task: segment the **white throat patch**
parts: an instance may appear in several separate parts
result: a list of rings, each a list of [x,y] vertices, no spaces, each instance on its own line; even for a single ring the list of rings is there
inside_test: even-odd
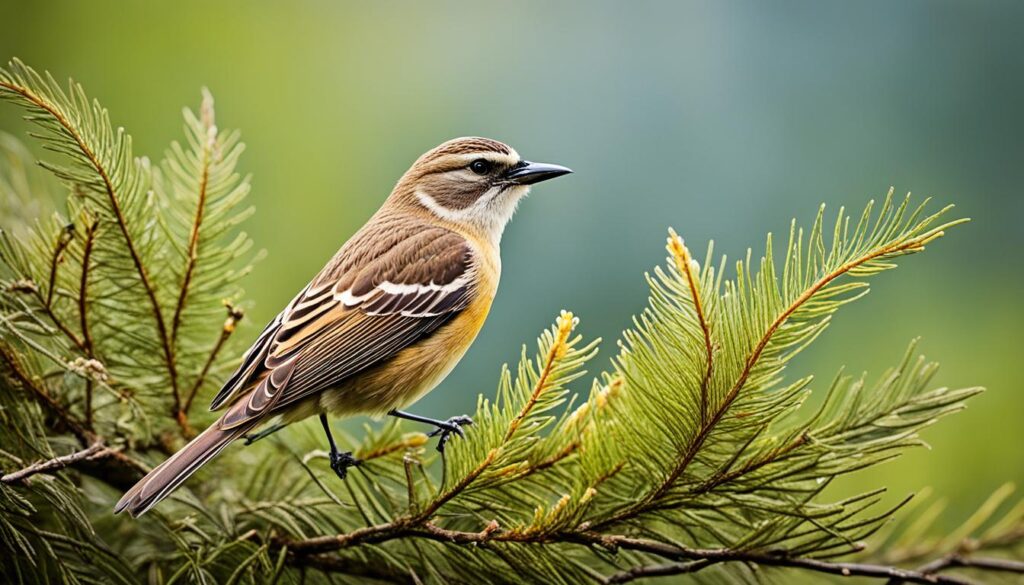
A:
[[[529,191],[529,186],[516,186],[503,190],[498,186],[494,186],[467,208],[453,209],[444,206],[428,193],[421,189],[417,190],[415,194],[420,203],[439,218],[455,223],[463,223],[473,225],[488,234],[495,245],[499,244],[505,227],[515,212],[519,202]]]

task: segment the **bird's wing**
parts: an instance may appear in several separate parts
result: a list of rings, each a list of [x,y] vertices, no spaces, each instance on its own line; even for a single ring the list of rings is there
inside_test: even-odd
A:
[[[210,407],[216,409],[250,389],[223,417],[220,428],[231,428],[315,394],[389,358],[452,319],[469,304],[475,291],[473,284],[476,269],[472,247],[462,236],[443,228],[408,223],[378,226],[378,233],[356,235],[293,301],[266,327]]]

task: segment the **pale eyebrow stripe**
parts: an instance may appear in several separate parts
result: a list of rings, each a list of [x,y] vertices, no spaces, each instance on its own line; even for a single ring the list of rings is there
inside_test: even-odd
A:
[[[441,165],[444,167],[432,172],[447,172],[463,166],[467,166],[473,161],[482,158],[489,160],[498,164],[515,165],[521,160],[518,154],[514,151],[510,154],[499,153],[491,151],[481,152],[442,155],[438,159],[430,161],[429,165]]]

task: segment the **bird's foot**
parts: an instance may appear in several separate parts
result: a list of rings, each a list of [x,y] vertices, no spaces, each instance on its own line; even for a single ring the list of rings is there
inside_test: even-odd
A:
[[[427,435],[431,437],[440,435],[437,446],[439,452],[443,453],[446,444],[454,433],[461,437],[465,436],[462,427],[473,424],[473,420],[466,415],[452,417],[445,421],[439,421],[435,422],[437,428]]]
[[[354,457],[351,452],[346,452],[332,451],[330,454],[330,467],[335,472],[339,479],[344,480],[347,476],[348,468],[358,466],[363,462]]]

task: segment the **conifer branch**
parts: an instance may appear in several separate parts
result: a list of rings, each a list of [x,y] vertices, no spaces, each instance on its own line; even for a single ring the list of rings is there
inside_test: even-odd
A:
[[[714,411],[710,419],[701,424],[696,436],[675,466],[659,484],[634,504],[628,506],[618,513],[598,523],[594,527],[599,528],[632,518],[648,509],[651,505],[668,492],[698,454],[713,430],[739,395],[756,365],[778,329],[797,311],[820,291],[838,278],[878,258],[895,254],[921,250],[926,243],[942,236],[947,225],[930,230],[919,236],[894,242],[888,245],[879,247],[844,263],[820,277],[774,318],[746,359],[745,364],[737,379],[725,395],[721,403]]]
[[[74,227],[72,223],[59,232],[52,254],[50,256],[48,282],[46,296],[44,297],[37,287],[33,288],[32,292],[44,312],[49,319],[67,338],[73,344],[80,350],[84,352],[85,344],[64,322],[56,313],[53,304],[54,295],[56,290],[57,274],[59,266],[63,261],[64,252],[73,239]]]
[[[96,443],[86,448],[66,455],[53,458],[49,460],[36,463],[24,468],[10,473],[0,474],[0,482],[8,484],[22,483],[28,481],[31,476],[42,473],[49,473],[69,467],[79,462],[87,460],[93,460],[112,455],[113,451],[109,449],[100,443]]]
[[[240,308],[225,302],[225,306],[227,310],[227,317],[222,327],[217,339],[204,362],[199,373],[186,396],[182,410],[187,415],[196,396],[202,387],[212,367],[226,343],[235,330],[239,321],[244,317],[244,311]]]
[[[647,553],[661,558],[682,561],[665,564],[641,565],[612,574],[599,580],[601,584],[627,583],[639,579],[693,573],[721,563],[751,563],[765,566],[806,570],[846,577],[869,577],[890,579],[889,584],[904,582],[927,584],[970,585],[971,581],[956,577],[938,575],[942,570],[952,567],[965,567],[1004,572],[1024,574],[1024,563],[1005,559],[967,558],[956,555],[945,556],[916,570],[869,563],[830,562],[819,559],[787,556],[779,553],[724,549],[692,549],[667,543],[618,535],[607,535],[580,531],[539,538],[514,532],[500,530],[497,522],[493,521],[478,532],[447,530],[429,522],[419,526],[403,525],[374,526],[338,536],[335,541],[277,541],[274,546],[285,548],[293,555],[292,562],[304,566],[310,557],[320,562],[329,558],[322,553],[370,544],[381,544],[392,540],[412,538],[426,539],[448,544],[481,546],[491,543],[510,543],[538,546],[561,542],[601,547],[612,551],[625,550]],[[344,561],[337,561],[344,568]]]
[[[410,515],[401,517],[389,523],[362,528],[347,534],[321,537],[300,541],[283,541],[278,543],[294,553],[313,554],[339,549],[367,542],[376,543],[400,537],[423,534],[440,535],[439,529],[430,522],[438,510],[472,484],[496,459],[500,449],[510,441],[542,396],[549,388],[548,383],[556,363],[567,351],[566,345],[577,320],[571,313],[563,313],[558,320],[553,340],[546,354],[540,374],[526,402],[508,424],[497,446],[491,449],[480,463],[448,489],[439,493],[421,509]]]
[[[708,387],[713,371],[713,345],[712,336],[699,290],[698,278],[695,274],[694,261],[683,241],[671,228],[667,248],[672,255],[678,272],[685,277],[690,293],[696,315],[703,335],[706,367],[700,385],[700,415],[702,425],[706,422],[708,412]]]
[[[511,420],[497,445],[491,449],[480,463],[448,490],[441,493],[416,516],[417,522],[425,522],[446,503],[458,495],[480,477],[496,459],[501,449],[508,445],[516,434],[523,422],[531,413],[543,395],[551,389],[550,380],[553,370],[560,359],[564,358],[568,349],[569,337],[578,321],[571,312],[563,312],[557,319],[552,341],[544,359],[540,373],[526,401],[516,415]]]
[[[90,262],[95,242],[99,221],[95,220],[87,225],[85,240],[83,247],[78,299],[78,309],[81,331],[83,340],[82,348],[87,359],[95,359],[95,347],[88,322],[88,279],[90,271]],[[90,376],[86,381],[85,402],[85,426],[91,429],[93,425],[93,380]]]
[[[84,445],[92,442],[93,436],[83,423],[79,421],[73,416],[41,385],[29,374],[13,349],[5,344],[0,344],[0,356],[8,371],[13,377],[31,397],[58,420],[60,424],[74,435]]]
[[[887,566],[858,563],[836,563],[804,558],[774,557],[769,555],[749,554],[738,551],[725,551],[720,555],[683,562],[640,566],[617,573],[604,580],[605,584],[617,584],[626,583],[645,578],[661,577],[693,573],[719,563],[751,563],[758,565],[797,569],[846,577],[894,578],[904,582],[916,583],[928,585],[972,585],[968,580]]]
[[[171,343],[176,345],[182,316],[188,296],[198,257],[199,237],[207,205],[207,194],[214,147],[217,140],[217,128],[214,121],[213,100],[209,92],[204,91],[200,117],[206,136],[202,146],[200,158],[200,173],[197,200],[194,216],[190,230],[186,255],[184,274],[173,316],[172,323]],[[185,413],[191,400],[191,396],[186,400]]]
[[[45,306],[49,311],[52,307],[58,269],[63,260],[63,256],[64,252],[74,236],[74,227],[71,223],[67,228],[59,234],[51,258]]]
[[[115,189],[111,174],[76,126],[59,107],[14,78],[0,78],[0,92],[11,94],[22,98],[33,107],[44,112],[62,128],[64,133],[76,146],[98,175],[119,229],[124,239],[125,248],[138,275],[139,281],[151,305],[153,318],[159,333],[159,339],[169,377],[174,404],[174,412],[180,412],[181,400],[178,384],[174,353],[155,288],[146,269],[132,235],[118,194]],[[11,65],[17,70],[22,70],[31,75],[35,75],[16,59]],[[182,429],[187,432],[187,423],[180,417],[176,417]]]
[[[973,568],[996,572],[1003,572],[1024,575],[1024,562],[1007,559],[964,556],[960,554],[950,554],[921,566],[915,572],[925,575],[932,579],[941,572],[953,568]],[[907,577],[896,575],[891,577],[888,585],[894,585],[907,581]]]

